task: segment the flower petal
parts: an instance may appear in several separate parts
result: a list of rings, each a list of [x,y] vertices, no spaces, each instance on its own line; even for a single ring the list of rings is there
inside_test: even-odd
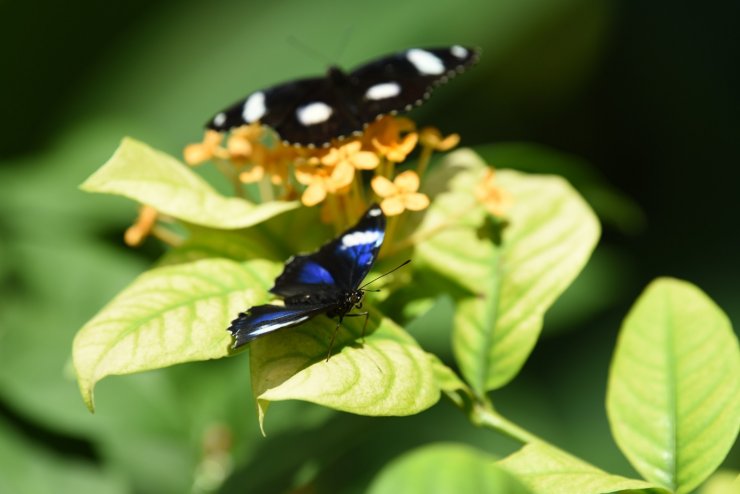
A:
[[[408,170],[399,174],[394,180],[394,184],[402,191],[407,193],[411,193],[415,192],[419,189],[420,181],[418,174],[412,170]]]
[[[352,155],[356,153],[360,150],[362,143],[358,140],[353,140],[341,147],[342,151],[348,156]]]
[[[460,140],[460,135],[456,133],[452,133],[446,137],[440,142],[436,145],[436,150],[441,151],[446,151],[451,149],[455,147],[459,144]]]
[[[371,186],[374,191],[378,196],[383,197],[388,197],[397,193],[397,189],[396,185],[385,177],[381,176],[375,176],[371,182]]]
[[[321,163],[328,166],[336,166],[339,161],[344,159],[343,154],[336,148],[330,148],[325,154],[319,157]]]
[[[238,175],[241,182],[246,183],[253,183],[261,180],[264,175],[264,167],[255,165],[249,168],[251,169],[242,172]]]
[[[319,180],[320,180],[319,173],[320,168],[317,166],[305,164],[304,165],[300,165],[295,168],[295,176],[298,182],[304,185],[309,185]]]
[[[322,185],[318,183],[313,183],[307,187],[303,194],[301,198],[301,202],[306,206],[310,207],[315,205],[319,203],[325,199],[326,195],[326,191]]]
[[[194,143],[186,146],[183,152],[184,159],[186,163],[192,166],[197,165],[211,158],[212,154],[212,151],[202,143]]]
[[[374,153],[367,151],[361,151],[354,154],[351,159],[352,163],[356,169],[369,170],[373,169],[377,167],[380,161],[378,156]]]
[[[229,137],[227,144],[227,148],[232,158],[241,159],[245,159],[249,157],[252,153],[252,146],[251,142],[242,136],[233,135]]]
[[[353,181],[355,171],[354,167],[347,161],[342,161],[335,167],[330,176],[327,185],[330,185],[330,192],[348,185]]]
[[[424,209],[428,207],[430,203],[429,197],[424,194],[420,193],[413,193],[402,196],[404,203],[406,209],[413,211],[419,211]]]
[[[396,143],[392,146],[392,150],[387,153],[388,160],[398,163],[404,161],[408,155],[412,152],[418,141],[418,134],[414,133],[410,133],[405,136],[401,142]]]
[[[401,196],[394,196],[384,199],[381,203],[381,208],[386,216],[393,216],[401,214],[404,210],[404,203]]]

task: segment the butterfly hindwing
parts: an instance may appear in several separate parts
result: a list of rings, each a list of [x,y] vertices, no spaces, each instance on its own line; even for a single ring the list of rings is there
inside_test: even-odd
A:
[[[241,313],[231,324],[228,330],[234,338],[234,349],[251,341],[260,336],[285,328],[297,325],[328,309],[328,305],[294,306],[286,307],[267,304],[253,307],[246,312]]]
[[[323,246],[315,253],[294,256],[287,262],[283,272],[276,280],[271,292],[287,298],[292,297],[307,293],[315,293],[319,295],[338,293],[354,290],[365,277],[374,263],[383,241],[386,223],[385,218],[379,206],[375,204],[370,207],[357,224]]]
[[[426,49],[414,48],[379,58],[363,65],[348,74],[332,66],[324,77],[301,79],[251,93],[244,99],[214,116],[205,126],[214,130],[225,131],[238,126],[257,122],[270,126],[287,143],[304,146],[327,145],[330,141],[361,133],[366,125],[385,114],[407,111],[427,99],[432,89],[476,62],[479,54],[475,49],[455,45],[451,47]]]

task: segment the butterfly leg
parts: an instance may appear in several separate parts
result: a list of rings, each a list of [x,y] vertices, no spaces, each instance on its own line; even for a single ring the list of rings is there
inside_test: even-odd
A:
[[[342,322],[341,316],[334,331],[331,339],[329,345],[327,353],[326,362],[328,362],[332,352],[334,342]]]
[[[347,314],[343,317],[365,317],[365,319],[361,335],[362,343],[364,344],[366,328],[369,318],[369,311],[364,311],[366,312],[354,313]]]

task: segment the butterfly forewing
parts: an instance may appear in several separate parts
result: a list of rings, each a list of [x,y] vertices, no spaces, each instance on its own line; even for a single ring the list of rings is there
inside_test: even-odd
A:
[[[386,220],[378,205],[372,205],[357,224],[323,246],[315,253],[295,256],[287,262],[283,272],[276,280],[271,292],[287,298],[312,293],[319,295],[347,292],[356,289],[372,267],[383,242]]]
[[[358,287],[373,265],[383,241],[386,222],[380,207],[375,204],[370,207],[357,224],[313,253],[295,256],[287,261],[283,271],[276,279],[271,292],[284,298],[284,305],[262,305],[256,306],[241,314],[233,321],[228,329],[235,339],[234,349],[260,336],[285,328],[298,325],[320,313],[325,313],[342,318],[363,297]]]
[[[296,80],[252,93],[243,100],[219,113],[208,122],[207,127],[219,131],[224,131],[237,126],[259,122],[269,126],[275,130],[282,140],[295,145],[310,146],[326,145],[333,140],[360,133],[366,125],[384,114],[407,111],[427,98],[433,88],[476,62],[478,51],[457,45],[453,47],[425,49],[415,48],[382,57],[361,66],[347,75],[337,68],[331,68],[325,77]]]
[[[358,102],[358,112],[364,123],[370,122],[380,115],[396,112],[408,111],[428,98],[435,87],[447,81],[477,61],[478,54],[476,50],[459,46],[445,48],[411,49],[374,60],[353,70],[350,75],[354,88],[354,100]]]

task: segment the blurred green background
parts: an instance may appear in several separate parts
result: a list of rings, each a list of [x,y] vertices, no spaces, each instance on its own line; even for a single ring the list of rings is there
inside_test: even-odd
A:
[[[298,402],[271,407],[265,439],[258,433],[245,356],[104,380],[98,387],[96,415],[86,412],[69,365],[72,336],[92,315],[164,251],[154,240],[135,251],[122,245],[122,233],[134,218],[136,206],[122,199],[84,194],[76,187],[111,155],[121,138],[128,134],[178,156],[184,145],[200,139],[204,120],[249,91],[292,78],[321,73],[326,64],[288,42],[291,35],[347,68],[379,55],[409,47],[458,43],[483,47],[481,64],[442,89],[413,118],[462,135],[464,145],[477,147],[493,165],[566,175],[592,204],[604,223],[603,239],[585,272],[548,315],[544,335],[519,378],[492,397],[504,414],[558,445],[611,472],[635,476],[610,437],[603,405],[608,366],[621,318],[649,280],[663,274],[687,279],[704,289],[736,322],[740,315],[738,193],[740,154],[740,51],[735,40],[740,10],[739,2],[567,0],[372,1],[108,1],[79,0],[74,2],[0,2],[2,61],[2,128],[0,143],[0,493],[363,492],[385,463],[416,446],[438,441],[462,441],[501,456],[516,446],[502,437],[476,429],[445,401],[417,417],[373,419],[342,414]],[[410,328],[425,347],[449,359],[448,303]],[[736,445],[725,466],[740,469],[740,448]]]

